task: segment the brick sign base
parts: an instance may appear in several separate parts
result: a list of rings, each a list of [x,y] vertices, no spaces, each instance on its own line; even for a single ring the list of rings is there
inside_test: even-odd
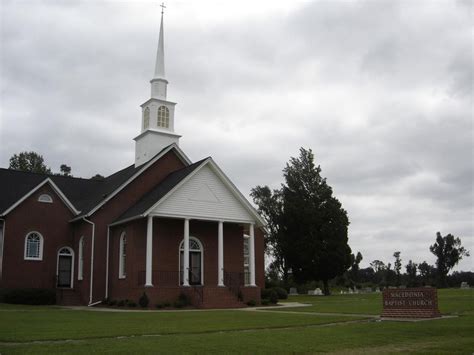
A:
[[[423,288],[391,289],[385,289],[383,292],[383,311],[380,317],[393,318],[429,318],[442,317],[438,309],[437,288],[425,287]]]

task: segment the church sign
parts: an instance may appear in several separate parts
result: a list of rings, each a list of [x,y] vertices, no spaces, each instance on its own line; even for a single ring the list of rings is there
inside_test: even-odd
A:
[[[385,289],[383,292],[383,311],[380,317],[395,318],[429,318],[440,317],[441,315],[438,309],[437,294],[437,288],[425,287],[423,288],[393,289]]]

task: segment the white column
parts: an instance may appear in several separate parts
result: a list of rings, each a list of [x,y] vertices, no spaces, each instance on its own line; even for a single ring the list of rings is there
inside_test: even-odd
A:
[[[250,224],[249,231],[249,254],[250,282],[250,286],[256,286],[255,279],[255,247],[254,228],[254,224]]]
[[[152,216],[148,216],[147,223],[147,231],[146,254],[146,280],[145,287],[153,287],[152,280],[152,256],[153,244],[152,246],[153,240],[153,218]]]
[[[189,286],[189,219],[185,219],[184,222],[184,245],[183,260],[183,286]]]
[[[223,222],[219,220],[218,225],[218,286],[224,286],[224,256],[223,235]]]

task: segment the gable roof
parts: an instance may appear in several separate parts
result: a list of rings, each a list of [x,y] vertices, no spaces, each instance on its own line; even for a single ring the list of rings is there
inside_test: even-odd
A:
[[[210,157],[209,157],[172,173],[134,205],[118,218],[113,224],[119,224],[127,221],[146,216],[157,206],[169,197],[187,181],[205,166],[210,166],[215,173],[231,192],[240,203],[261,226],[266,224],[258,213],[224,173]]]
[[[190,164],[189,160],[186,156],[175,144],[171,144],[158,153],[149,162],[137,167],[131,165],[109,176],[102,180],[95,180],[27,172],[15,170],[0,168],[0,216],[7,214],[25,198],[30,195],[49,180],[50,185],[54,184],[58,193],[63,195],[65,199],[69,202],[76,216],[74,220],[89,216],[109,200],[150,166],[169,151],[174,150],[182,161],[186,164]]]

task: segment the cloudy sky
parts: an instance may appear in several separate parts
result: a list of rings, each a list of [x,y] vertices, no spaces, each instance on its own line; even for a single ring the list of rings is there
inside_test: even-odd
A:
[[[434,242],[436,231],[455,234],[474,254],[473,131],[473,1],[409,1],[173,1],[168,1],[165,16],[165,48],[169,99],[178,103],[175,119],[176,132],[183,135],[180,145],[193,161],[211,155],[246,196],[254,185],[280,186],[283,167],[291,156],[297,156],[300,146],[312,149],[323,173],[350,216],[349,238],[352,249],[363,253],[365,267],[374,258],[393,263],[393,251],[400,250],[404,265],[409,260],[435,262],[427,247]],[[150,97],[149,81],[153,74],[159,26],[158,1],[1,1],[0,166],[7,167],[10,155],[27,149],[39,152],[54,171],[62,162],[72,166],[74,176],[89,177],[97,173],[107,175],[134,162],[134,138],[140,131],[140,105]],[[474,270],[474,256],[463,261],[457,269]]]

